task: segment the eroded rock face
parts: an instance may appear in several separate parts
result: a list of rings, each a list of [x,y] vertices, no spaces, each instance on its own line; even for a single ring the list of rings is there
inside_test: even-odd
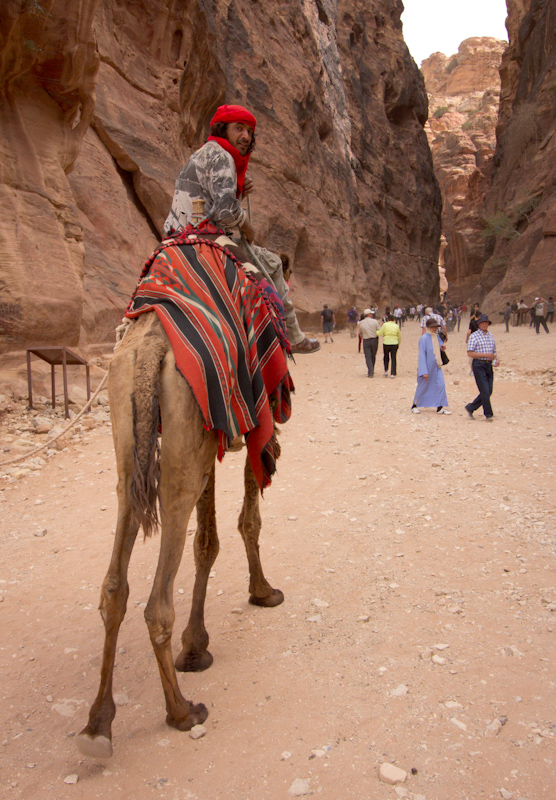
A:
[[[76,204],[67,177],[80,150],[82,139],[92,118],[96,77],[99,61],[91,31],[91,25],[99,0],[49,0],[45,2],[5,0],[0,17],[0,202],[3,214],[0,223],[0,352],[45,340],[73,345],[78,342],[83,308],[83,276],[85,253]]]
[[[397,302],[436,295],[440,200],[424,129],[428,107],[422,79],[402,40],[400,0],[297,0],[260,2],[189,0],[177,4],[154,0],[10,0],[0,22],[1,128],[3,179],[0,190],[7,211],[1,223],[2,261],[0,352],[20,349],[27,344],[40,342],[84,346],[113,339],[112,328],[124,310],[143,263],[155,245],[171,202],[174,180],[187,156],[204,141],[213,111],[222,101],[249,105],[258,118],[258,145],[251,163],[257,189],[251,200],[258,241],[291,258],[294,269],[292,284],[295,302],[306,317],[317,314],[325,300],[341,311],[355,302]]]
[[[468,294],[474,292],[483,267],[485,243],[482,220],[484,198],[490,185],[493,157],[496,145],[496,129],[500,89],[499,65],[508,43],[492,38],[469,38],[460,44],[457,55],[447,57],[441,53],[435,53],[423,62],[422,68],[429,97],[430,116],[426,128],[433,155],[434,168],[441,188],[443,201],[442,228],[448,244],[442,256],[451,298],[458,300],[469,299]]]
[[[506,301],[522,298],[531,303],[536,295],[554,295],[556,276],[556,182],[554,176],[556,153],[556,0],[508,0],[507,28],[509,36],[509,46],[502,56],[499,112],[496,125],[496,149],[491,158],[492,139],[489,135],[479,163],[475,154],[478,169],[469,171],[466,196],[453,215],[445,256],[446,272],[452,296],[469,301],[479,301],[484,309],[493,314],[504,307]],[[468,144],[464,141],[461,156]],[[470,135],[474,145],[478,139]]]
[[[508,0],[508,27],[510,46],[502,61],[501,74],[501,105],[492,186],[485,200],[484,215],[491,235],[486,239],[485,264],[480,277],[480,298],[487,309],[499,309],[508,300],[523,296],[527,303],[539,295],[553,295],[556,281],[556,131],[556,0]]]

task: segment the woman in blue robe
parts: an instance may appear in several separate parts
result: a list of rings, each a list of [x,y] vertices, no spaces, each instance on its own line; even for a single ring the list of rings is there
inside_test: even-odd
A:
[[[446,349],[437,333],[439,324],[434,318],[428,318],[424,332],[419,341],[419,348],[417,386],[411,411],[419,414],[419,408],[436,407],[437,413],[446,414],[452,414],[446,407],[448,403],[440,353],[441,348]]]

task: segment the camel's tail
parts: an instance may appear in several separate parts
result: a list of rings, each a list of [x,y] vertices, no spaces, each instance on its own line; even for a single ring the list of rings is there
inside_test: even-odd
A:
[[[134,448],[131,490],[131,506],[133,515],[143,528],[145,536],[150,536],[160,524],[157,505],[159,476],[160,472],[159,464],[160,452],[158,441],[160,416],[159,409],[160,373],[162,360],[167,351],[167,343],[153,332],[146,336],[141,347],[137,352],[137,359],[135,367],[133,402]]]

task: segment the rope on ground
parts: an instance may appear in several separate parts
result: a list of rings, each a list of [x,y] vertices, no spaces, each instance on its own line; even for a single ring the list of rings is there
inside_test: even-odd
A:
[[[78,413],[65,428],[52,438],[42,445],[25,454],[19,456],[4,462],[0,462],[0,469],[20,461],[24,461],[46,448],[51,447],[53,443],[67,433],[78,421],[89,408],[106,384],[108,374],[106,371],[101,382],[95,392]]]

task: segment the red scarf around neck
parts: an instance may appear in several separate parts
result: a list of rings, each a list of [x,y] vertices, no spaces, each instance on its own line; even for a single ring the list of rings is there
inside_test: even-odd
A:
[[[210,135],[207,141],[215,141],[232,156],[236,167],[237,179],[237,191],[236,196],[239,197],[243,192],[245,177],[249,161],[250,154],[243,155],[226,139]]]

